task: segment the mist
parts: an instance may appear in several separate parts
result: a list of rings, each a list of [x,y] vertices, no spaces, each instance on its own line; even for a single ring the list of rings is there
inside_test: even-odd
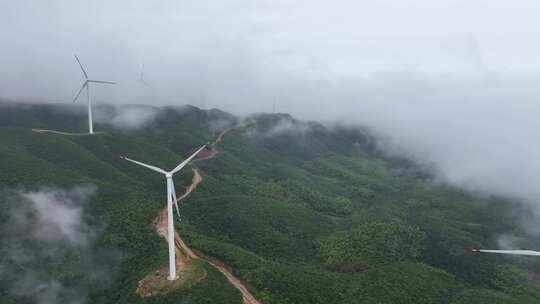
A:
[[[540,119],[540,65],[537,11],[540,7],[538,1],[437,1],[416,0],[394,1],[250,1],[246,0],[185,2],[179,1],[146,2],[142,1],[35,1],[0,1],[0,35],[4,44],[0,50],[0,98],[30,102],[70,102],[84,79],[73,57],[76,52],[92,78],[120,82],[115,86],[93,86],[92,95],[96,103],[164,105],[190,104],[204,108],[216,108],[242,115],[257,112],[272,112],[274,103],[277,112],[290,113],[297,118],[367,127],[377,135],[384,152],[408,157],[432,171],[439,180],[475,193],[501,196],[528,205],[540,214]],[[116,119],[118,126],[129,127],[142,113],[132,113]],[[531,233],[540,234],[540,226],[527,224]],[[142,63],[145,67],[143,78],[150,87],[140,81]]]
[[[38,304],[54,304],[58,303],[77,304],[87,303],[90,289],[105,288],[112,280],[121,255],[115,251],[96,247],[96,243],[104,227],[89,223],[89,216],[84,214],[84,207],[95,194],[97,189],[93,186],[82,186],[68,189],[45,188],[35,191],[20,189],[4,189],[1,193],[7,207],[0,215],[4,219],[0,225],[4,235],[0,243],[0,280],[2,280],[8,294],[20,300],[29,299]],[[70,269],[60,275],[59,269]]]
[[[135,105],[129,105],[125,106],[113,105],[114,106],[100,107],[94,107],[93,112],[96,118],[95,121],[98,123],[120,129],[127,129],[129,130],[142,128],[155,120],[159,113],[158,109],[154,107],[141,106]]]

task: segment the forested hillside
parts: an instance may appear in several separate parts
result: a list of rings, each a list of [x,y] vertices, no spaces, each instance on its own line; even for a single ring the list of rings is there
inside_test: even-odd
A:
[[[96,303],[241,303],[241,297],[221,273],[204,263],[206,279],[173,292],[143,299],[136,294],[137,283],[149,272],[167,263],[167,247],[149,225],[165,203],[163,177],[121,161],[120,154],[164,168],[173,168],[197,147],[214,139],[221,131],[231,129],[217,147],[219,154],[215,158],[193,162],[205,180],[180,206],[181,219],[174,224],[191,247],[225,263],[262,303],[540,303],[540,259],[469,254],[464,249],[470,247],[498,247],[500,239],[511,235],[522,246],[534,249],[539,240],[528,237],[515,222],[517,218],[528,211],[500,198],[476,196],[433,181],[431,177],[409,161],[386,156],[375,147],[375,139],[362,130],[343,127],[327,127],[314,122],[301,122],[285,114],[261,114],[242,119],[218,110],[202,110],[195,107],[101,106],[96,110],[96,135],[78,136],[36,132],[31,129],[44,129],[78,133],[86,131],[85,107],[0,103],[0,303],[62,303],[76,303],[72,299]],[[85,244],[69,245],[60,252],[52,245],[70,240],[43,238],[33,221],[38,219],[24,207],[37,197],[36,193],[60,193],[74,202],[86,201],[80,208],[85,224],[77,233],[87,236]],[[178,192],[191,181],[192,170],[185,170],[175,178]],[[57,291],[52,296],[44,289]]]

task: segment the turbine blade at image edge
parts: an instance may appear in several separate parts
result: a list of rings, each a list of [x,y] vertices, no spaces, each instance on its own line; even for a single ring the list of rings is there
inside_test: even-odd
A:
[[[528,250],[489,250],[479,249],[475,252],[488,253],[503,254],[516,255],[535,256],[540,256],[540,252],[536,251]]]

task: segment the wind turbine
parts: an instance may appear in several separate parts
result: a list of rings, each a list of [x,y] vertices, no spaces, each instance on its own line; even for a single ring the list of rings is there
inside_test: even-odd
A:
[[[179,171],[193,159],[198,153],[204,149],[207,145],[204,145],[200,148],[189,157],[172,170],[168,172],[160,168],[137,161],[120,155],[121,158],[165,175],[167,188],[167,208],[168,226],[167,233],[169,256],[169,275],[168,280],[177,280],[176,271],[175,244],[173,210],[172,206],[174,201],[178,217],[180,216],[176,196],[173,179],[173,175]]]
[[[147,87],[152,89],[152,86],[147,82],[146,81],[144,78],[144,73],[145,67],[144,62],[141,67],[141,70],[140,75],[138,81],[139,83],[140,81],[143,85],[147,86]]]
[[[89,134],[94,134],[93,130],[92,111],[90,96],[89,85],[90,83],[111,84],[116,84],[116,82],[105,81],[89,79],[88,75],[76,54],[74,55],[80,67],[83,74],[84,74],[85,80],[77,94],[73,100],[73,102],[76,102],[78,98],[84,89],[86,88],[87,101],[88,107],[88,116],[89,130]]]
[[[468,252],[479,253],[489,253],[502,254],[513,255],[532,256],[540,256],[540,252],[536,251],[528,250],[488,250],[472,248],[467,250]]]

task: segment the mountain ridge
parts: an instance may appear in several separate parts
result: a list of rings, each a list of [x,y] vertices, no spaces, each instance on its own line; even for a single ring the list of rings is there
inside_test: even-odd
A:
[[[246,129],[231,131],[221,145],[219,157],[196,164],[205,180],[181,205],[183,220],[176,224],[192,248],[224,261],[253,291],[262,303],[495,303],[536,303],[540,297],[535,276],[540,270],[540,264],[532,259],[514,260],[491,256],[477,256],[464,253],[462,249],[482,245],[496,246],[496,237],[510,232],[521,237],[523,242],[532,245],[536,239],[525,235],[514,222],[512,202],[489,198],[479,198],[451,187],[435,184],[411,162],[381,155],[371,136],[357,129],[341,127],[330,128],[315,122],[302,122],[289,115],[264,113],[247,117],[255,123]],[[0,187],[7,190],[19,188],[39,189],[45,185],[62,188],[91,183],[96,185],[98,194],[87,207],[91,218],[107,221],[107,227],[100,238],[99,246],[120,251],[125,255],[110,287],[88,289],[88,301],[95,303],[170,303],[187,300],[197,303],[241,303],[241,298],[225,279],[206,265],[207,279],[188,290],[176,291],[166,295],[140,299],[134,292],[137,282],[149,271],[164,263],[166,250],[148,224],[164,203],[161,178],[120,162],[117,155],[125,155],[167,168],[173,166],[193,148],[211,140],[222,130],[238,124],[243,119],[219,110],[204,110],[194,107],[155,108],[159,112],[141,125],[122,127],[97,120],[96,129],[105,133],[91,136],[77,137],[31,132],[32,127],[82,132],[86,126],[85,114],[55,105],[22,105],[5,103],[0,106],[0,170]],[[0,300],[32,302],[32,295],[20,297],[13,293],[7,281],[0,280]],[[177,178],[177,185],[188,185],[193,177],[188,171]],[[14,203],[2,198],[0,206],[6,207]],[[132,106],[110,106],[119,112]],[[402,251],[404,244],[410,244],[414,250]],[[60,263],[61,274],[69,266]],[[9,213],[0,212],[0,217],[10,217]],[[408,242],[411,237],[420,242]],[[363,261],[371,261],[367,267]]]

